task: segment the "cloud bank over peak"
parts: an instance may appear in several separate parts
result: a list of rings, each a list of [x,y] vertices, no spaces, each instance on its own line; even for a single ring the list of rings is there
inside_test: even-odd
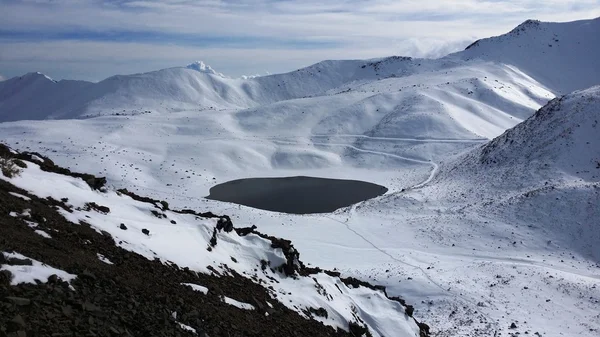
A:
[[[202,61],[196,61],[186,66],[186,68],[194,70],[201,72],[210,74],[222,77],[227,77],[225,75],[214,70],[211,66],[206,64]]]
[[[70,78],[100,80],[113,74],[142,72],[187,64],[189,60],[202,59],[233,77],[249,74],[290,71],[325,59],[343,59],[372,58],[393,55],[420,57],[438,57],[465,47],[476,39],[505,33],[527,19],[538,19],[546,21],[569,21],[600,16],[600,0],[463,0],[444,1],[390,0],[338,0],[325,3],[314,0],[205,0],[10,0],[3,1],[0,17],[0,72],[9,78],[37,68],[55,78]]]

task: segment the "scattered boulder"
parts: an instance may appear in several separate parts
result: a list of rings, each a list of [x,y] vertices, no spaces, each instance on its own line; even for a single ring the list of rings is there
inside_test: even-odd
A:
[[[19,159],[14,159],[13,161],[13,165],[14,164],[19,167],[22,168],[26,168],[28,167],[26,163]]]
[[[230,219],[229,217],[220,217],[218,221],[217,222],[217,228],[220,232],[222,230],[228,233],[232,231],[234,228],[233,224]]]
[[[1,270],[0,273],[0,286],[5,285],[9,285],[12,280],[13,276],[11,272],[7,270]]]
[[[27,306],[31,304],[31,300],[27,298],[19,297],[7,297],[4,299],[8,302],[18,306]]]
[[[106,214],[110,213],[110,208],[106,206],[99,205],[94,202],[89,202],[84,205],[84,210],[87,211],[93,210],[100,213]]]
[[[151,213],[156,217],[160,219],[167,218],[167,216],[163,213],[160,212],[156,210],[151,210]]]
[[[11,257],[7,259],[7,264],[11,265],[26,266],[32,266],[33,264],[33,262],[29,259],[24,259],[13,257]]]
[[[318,308],[318,309],[311,307],[307,310],[311,313],[317,316],[325,318],[328,318],[328,314],[327,310],[321,307]]]
[[[157,208],[161,208],[157,205],[161,205],[163,211],[168,209],[168,202],[155,199],[153,199],[148,197],[144,197],[136,194],[126,189],[118,189],[117,192],[124,194],[128,196],[137,201],[151,204],[155,207]]]
[[[349,325],[349,330],[351,335],[354,336],[363,336],[372,337],[372,335],[369,331],[367,327],[356,322],[350,322]]]
[[[258,228],[254,224],[252,227],[236,228],[234,228],[234,229],[239,236],[245,236],[251,233]]]
[[[421,322],[417,322],[418,325],[420,329],[420,336],[422,337],[426,337],[430,335],[430,329],[429,325],[426,324]]]
[[[217,245],[217,237],[216,239],[217,230],[215,227],[213,230],[212,236],[210,240],[210,244],[212,248],[213,247]]]
[[[95,190],[99,190],[105,186],[107,181],[105,177],[101,177],[89,176],[84,179],[87,184],[93,189]]]

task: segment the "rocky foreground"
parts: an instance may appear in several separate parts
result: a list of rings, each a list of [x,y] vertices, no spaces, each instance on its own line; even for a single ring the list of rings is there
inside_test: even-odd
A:
[[[303,316],[274,299],[267,286],[258,283],[231,270],[227,273],[200,273],[157,259],[152,260],[134,252],[118,247],[110,234],[96,229],[82,221],[78,226],[69,221],[57,210],[72,211],[67,199],[40,198],[11,184],[9,179],[0,180],[0,291],[0,337],[31,336],[371,336],[369,329],[358,320],[350,323],[347,330],[328,326],[312,318],[325,316],[329,313],[323,308],[309,308]],[[0,155],[4,158],[2,175],[18,174],[20,167],[29,165],[20,159],[35,161],[44,170],[82,178],[94,189],[102,188],[105,181],[101,178],[73,173],[54,165],[51,161],[36,154],[14,152],[0,144]],[[301,274],[306,276],[323,270],[306,268],[298,259],[298,255],[289,241],[274,238],[258,233],[264,238],[271,240],[273,249],[282,249],[289,262],[278,267],[280,273],[293,277]],[[11,270],[36,270],[40,262],[66,274],[47,275],[32,283],[16,283],[16,276]],[[256,232],[254,228],[235,229],[228,217],[219,217],[211,245],[217,245],[216,232],[237,230],[238,236]],[[385,290],[354,279],[341,279],[346,284],[353,287],[364,287],[385,292]],[[162,206],[156,206],[158,217],[168,204],[130,194],[136,200]],[[254,310],[244,310],[223,300],[225,296],[250,305]],[[94,212],[108,212],[100,205],[89,203],[88,208]],[[200,284],[207,288],[206,292],[197,291],[183,283]],[[421,336],[427,336],[429,329],[426,324],[418,323]],[[188,210],[183,212],[202,217],[218,217],[210,213],[198,213]],[[399,299],[394,299],[403,303],[406,312],[401,315],[412,315],[412,308]],[[63,275],[73,275],[72,280]],[[120,230],[128,230],[124,224]]]

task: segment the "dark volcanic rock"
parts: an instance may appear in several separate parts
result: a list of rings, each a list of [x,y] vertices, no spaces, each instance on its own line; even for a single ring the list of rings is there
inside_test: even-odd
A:
[[[275,300],[264,287],[231,271],[226,275],[217,276],[197,273],[172,263],[164,264],[159,260],[149,260],[142,256],[118,247],[108,233],[100,233],[85,223],[75,225],[67,221],[55,208],[69,208],[62,201],[38,198],[0,179],[0,252],[16,252],[77,276],[70,284],[53,275],[46,283],[10,285],[12,275],[6,271],[0,272],[0,336],[162,336],[259,337],[280,336],[359,336],[355,333],[368,333],[361,324],[353,323],[349,332],[338,330],[311,319],[306,319]],[[9,216],[10,211],[30,209],[33,218],[46,219],[42,226],[53,230],[52,241],[35,234],[21,219]],[[282,248],[289,263],[281,267],[291,274],[304,267],[298,259],[299,255],[290,241],[262,235],[272,241],[273,248]],[[224,231],[235,229],[229,217],[191,211],[180,212],[219,219],[218,226]],[[221,296],[227,296],[243,302],[255,304],[257,310],[242,310],[222,302]],[[32,264],[30,259],[6,259],[0,254],[1,264]],[[180,283],[199,284],[210,289],[207,296]],[[197,335],[182,329],[176,322],[180,322],[197,330]],[[109,257],[114,264],[110,265],[98,260],[98,253]],[[14,196],[8,192],[14,192],[31,197],[31,202]],[[327,315],[326,311],[317,308],[311,313],[318,316]],[[244,235],[255,233],[255,227],[241,230]],[[62,171],[47,159],[43,159],[48,167]],[[177,311],[177,320],[173,318],[172,313]],[[274,307],[266,306],[267,301]]]
[[[31,300],[27,298],[17,297],[12,297],[8,296],[10,297],[6,297],[5,300],[10,303],[14,304],[18,306],[27,306],[31,304]]]
[[[94,202],[89,202],[85,204],[84,210],[88,211],[92,210],[97,211],[97,212],[106,214],[110,213],[110,208],[109,208],[105,206],[99,205]]]
[[[29,259],[23,259],[12,257],[7,259],[6,263],[10,265],[30,266],[33,264],[31,260]]]
[[[0,327],[7,327],[5,331],[0,330],[0,336],[18,334],[21,330],[29,336],[197,336],[180,328],[170,314],[177,312],[177,320],[209,336],[292,336],[296,333],[302,336],[351,336],[312,320],[307,320],[272,299],[265,288],[240,275],[219,277],[195,273],[172,264],[164,265],[158,260],[153,261],[115,246],[111,238],[98,233],[88,226],[74,225],[67,221],[43,199],[37,198],[0,180],[0,220],[4,225],[0,227],[0,251],[14,251],[79,276],[69,283],[52,276],[47,284],[22,284],[10,287],[7,273],[0,273]],[[245,311],[223,303],[219,296],[207,296],[181,285],[181,283],[193,283],[220,290],[224,295],[250,303],[271,303],[275,306],[268,318],[263,310]],[[19,219],[8,216],[9,210],[25,208],[45,218],[47,226],[58,230],[50,241],[36,234]],[[116,263],[110,266],[98,260],[97,251],[109,256]],[[15,192],[32,197],[31,203],[13,196],[7,192]],[[13,260],[17,263],[28,263],[23,260]]]
[[[24,160],[30,161],[38,164],[42,170],[70,176],[83,179],[92,189],[98,190],[104,187],[106,183],[106,177],[97,177],[93,175],[73,172],[68,169],[60,167],[54,164],[54,162],[48,158],[36,152],[28,152],[12,153],[6,145],[0,144],[0,157],[14,158],[21,161]],[[19,167],[24,167],[18,164],[17,164]],[[42,160],[36,159],[41,158]]]
[[[1,270],[3,271],[0,271],[0,286],[5,285],[9,285],[13,277],[10,271],[5,270]]]

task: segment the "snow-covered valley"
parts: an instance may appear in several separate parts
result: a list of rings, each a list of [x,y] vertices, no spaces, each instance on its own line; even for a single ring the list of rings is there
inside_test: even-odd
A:
[[[327,61],[290,73],[247,79],[230,79],[201,63],[137,75],[116,76],[97,83],[53,80],[35,72],[0,83],[0,142],[20,151],[37,151],[70,170],[105,176],[111,189],[124,189],[169,202],[172,208],[187,208],[229,215],[237,227],[257,226],[260,232],[292,240],[303,262],[386,287],[389,296],[399,296],[415,307],[414,317],[432,326],[432,336],[503,336],[512,335],[567,336],[598,336],[600,330],[600,86],[600,65],[600,19],[557,24],[528,21],[506,35],[479,41],[465,51],[436,60],[393,57],[375,60]],[[302,176],[363,180],[388,187],[387,194],[328,214],[298,215],[271,212],[205,199],[213,185],[240,178]],[[144,255],[151,251],[166,259],[205,273],[206,261],[187,259],[163,245],[190,236],[188,227],[173,232],[156,223],[156,241],[127,247]],[[403,326],[407,336],[415,328],[384,317],[394,309],[371,307],[363,293],[353,297],[373,335],[389,336],[394,327]],[[12,183],[36,195],[53,193],[52,177],[42,177],[47,184],[35,184],[43,174],[32,168]],[[351,316],[340,299],[326,308],[341,315],[328,324],[343,327],[340,322]],[[73,181],[73,191],[61,190],[74,200],[82,193]],[[108,231],[107,220],[99,216],[97,226]],[[289,297],[291,302],[302,305],[301,293]],[[111,210],[121,203],[111,195]]]

